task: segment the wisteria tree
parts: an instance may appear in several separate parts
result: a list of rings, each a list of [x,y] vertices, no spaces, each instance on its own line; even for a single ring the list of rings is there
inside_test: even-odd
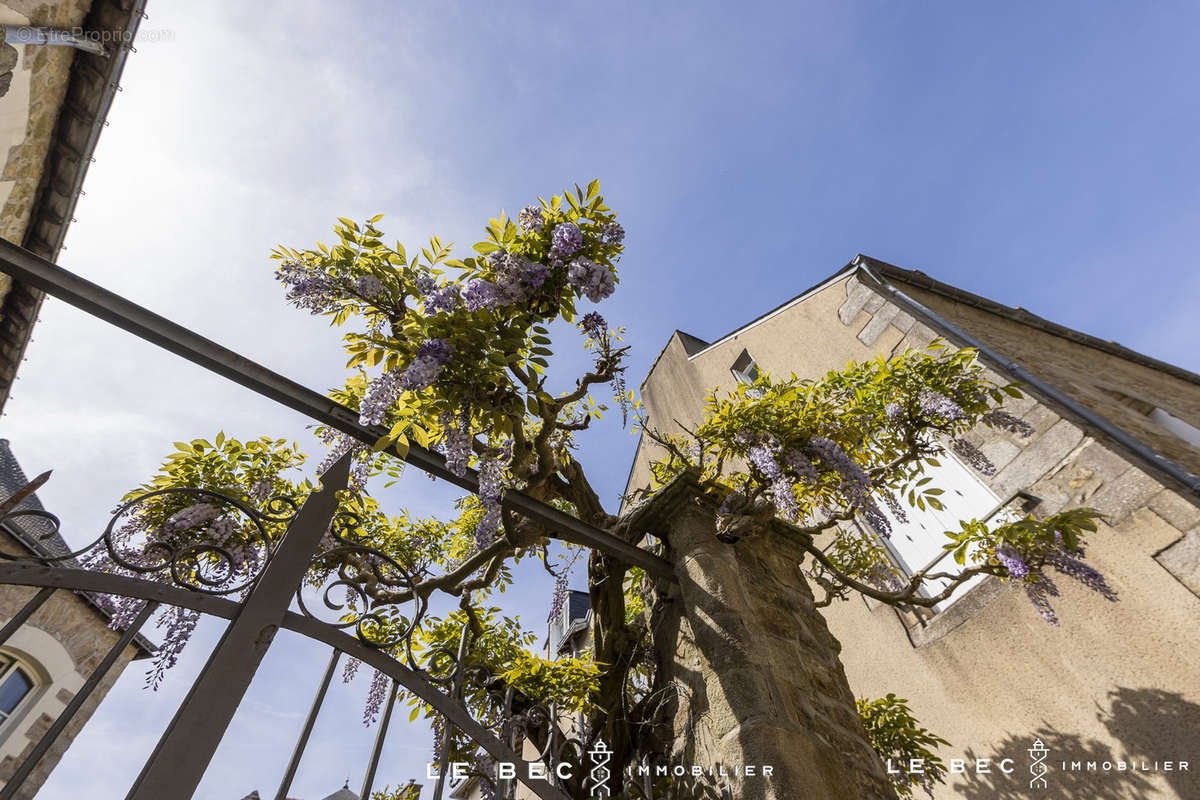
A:
[[[1048,599],[1057,594],[1054,573],[1071,577],[1115,600],[1103,577],[1083,561],[1086,532],[1095,530],[1096,512],[1083,508],[992,525],[968,519],[945,542],[961,571],[906,575],[895,569],[882,543],[907,506],[940,507],[939,490],[924,474],[949,449],[984,473],[992,467],[963,437],[977,424],[1028,434],[1030,426],[1001,408],[1020,388],[991,382],[971,350],[941,346],[847,367],[816,380],[770,376],[711,395],[704,420],[695,430],[659,430],[645,420],[623,380],[627,351],[620,334],[593,308],[615,292],[625,232],[593,183],[491,221],[470,256],[458,259],[437,237],[416,253],[384,243],[377,216],[361,224],[341,218],[333,245],[277,250],[277,273],[292,304],[344,328],[350,375],[330,396],[388,432],[371,449],[334,430],[316,431],[328,448],[322,468],[348,452],[354,459],[352,486],[341,499],[349,523],[332,529],[309,577],[314,587],[341,587],[347,598],[339,603],[364,637],[435,674],[439,660],[459,650],[488,677],[465,689],[465,701],[479,720],[499,725],[490,698],[497,683],[516,693],[518,709],[545,705],[579,716],[584,747],[601,738],[614,749],[613,773],[647,758],[672,735],[654,699],[671,653],[652,628],[646,600],[654,582],[639,570],[583,546],[573,535],[510,512],[500,502],[505,491],[519,489],[631,544],[653,547],[670,559],[672,542],[629,523],[633,513],[654,505],[667,488],[684,489],[712,520],[712,535],[734,545],[769,528],[794,540],[806,554],[802,574],[819,592],[819,606],[860,593],[890,605],[930,608],[977,574],[993,575],[1023,589],[1046,620],[1058,624]],[[115,568],[148,572],[165,567],[144,555],[180,537],[218,542],[234,561],[223,569],[247,569],[282,528],[173,490],[191,486],[235,497],[248,509],[299,501],[311,488],[296,472],[304,457],[282,440],[240,442],[222,437],[179,444],[157,477],[125,498],[133,504],[118,537],[131,555]],[[554,611],[561,606],[572,566],[585,563],[593,610],[592,652],[556,660],[534,653],[536,637],[502,611],[496,596],[512,583],[514,565],[533,558],[555,577]],[[605,506],[586,473],[575,435],[597,423],[611,395],[623,424],[631,421],[660,446],[651,491],[627,498],[630,514]],[[388,514],[369,491],[398,473],[412,442],[440,451],[456,475],[477,468],[480,488],[444,520]],[[880,754],[922,752],[939,743],[891,699],[859,708]],[[476,748],[415,697],[406,697],[414,713],[431,719],[438,753],[473,760]],[[552,346],[582,346],[590,356],[590,368],[571,376],[551,376]],[[195,617],[177,613],[153,681],[173,659]],[[377,675],[367,715],[374,716],[388,684]],[[907,795],[915,783],[903,777],[897,788]]]

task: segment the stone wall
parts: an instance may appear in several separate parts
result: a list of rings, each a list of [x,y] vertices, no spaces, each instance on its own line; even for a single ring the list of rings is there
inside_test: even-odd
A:
[[[1156,406],[1200,429],[1200,384],[1152,368],[963,303],[920,288],[898,284],[904,291],[954,324],[998,350],[1076,401],[1094,411],[1194,474],[1200,474],[1200,450],[1154,422],[1145,412]]]
[[[67,590],[57,590],[8,643],[9,647],[45,669],[53,681],[16,724],[17,730],[5,731],[0,740],[0,782],[7,780],[119,638],[119,633],[108,628],[100,614],[80,597]],[[43,758],[16,796],[20,800],[32,798],[125,668],[139,651],[130,645]],[[31,587],[0,586],[0,620],[11,619],[37,591]],[[4,535],[1,545],[5,552],[21,552],[20,546]],[[61,648],[61,659],[66,664],[52,663],[60,658],[52,650],[54,646]],[[54,641],[48,646],[36,633],[41,632]]]
[[[41,180],[46,158],[67,87],[74,50],[67,47],[22,45],[16,48],[20,59],[12,68],[13,73],[24,71],[28,73],[29,91],[18,98],[24,108],[14,108],[0,96],[0,111],[10,120],[24,116],[24,134],[17,141],[7,142],[0,171],[0,186],[5,196],[0,215],[0,238],[21,245]],[[81,25],[91,5],[90,0],[73,0],[50,3],[27,0],[7,0],[3,5],[6,15],[26,20],[30,25],[65,28]],[[0,301],[8,287],[3,285],[0,289]]]
[[[1120,525],[1140,510],[1152,514],[1175,531],[1153,556],[1178,580],[1200,596],[1200,509],[1197,499],[1164,478],[1150,475],[1083,422],[1071,419],[1048,398],[1040,398],[1029,389],[1022,400],[1009,400],[1004,409],[1027,420],[1036,430],[1030,438],[981,426],[964,438],[979,448],[997,468],[995,476],[978,476],[1000,499],[1022,489],[1038,497],[1037,514],[1048,515],[1073,506],[1093,507],[1104,514],[1109,525]],[[1066,392],[1061,373],[1069,372],[1076,380],[1066,382],[1074,387],[1086,376],[1088,380],[1154,397],[1200,425],[1200,387],[1076,343],[1028,328],[1024,331],[1011,330],[1013,322],[964,306],[952,314],[970,326],[972,333],[1031,371],[1056,376],[1049,381]],[[851,277],[845,284],[846,299],[839,311],[839,319],[866,345],[875,345],[889,329],[905,335],[896,342],[888,341],[888,355],[908,349],[924,349],[937,333]],[[1151,422],[1129,406],[1112,401],[1118,413],[1106,405],[1094,409],[1129,432],[1185,465],[1200,464],[1200,451]],[[990,369],[987,376],[1000,384],[1012,380]],[[919,302],[935,303],[927,291]],[[986,325],[979,315],[995,318]]]
[[[952,757],[1019,757],[1022,769],[1035,736],[1052,745],[1057,761],[1200,760],[1200,684],[1193,657],[1200,649],[1200,511],[1194,498],[1136,463],[1052,401],[1030,392],[1024,399],[1008,401],[1005,408],[1030,422],[1036,431],[1028,439],[982,426],[966,436],[998,467],[995,476],[978,476],[1000,500],[1021,489],[1036,497],[1033,513],[1045,516],[1068,507],[1090,506],[1105,514],[1105,524],[1089,538],[1088,561],[1104,573],[1121,598],[1112,604],[1063,576],[1057,580],[1063,596],[1053,599],[1062,622],[1057,629],[1043,622],[1022,594],[991,578],[928,621],[900,615],[890,608],[852,600],[826,610],[831,628],[845,645],[844,664],[855,692],[876,696],[892,691],[908,698],[923,723],[953,742]],[[937,798],[1043,797],[1200,797],[1200,768],[1139,774],[1052,770],[1049,790],[1031,790],[1023,778],[992,773],[959,776],[937,792]],[[846,284],[839,319],[863,344],[878,347],[883,355],[925,346],[936,333],[852,278]],[[1018,353],[1005,348],[1022,340],[1015,330],[990,338],[991,328],[977,323],[973,333],[1036,373],[1070,365],[1075,374],[1117,376],[1147,369],[1137,364],[1109,365],[1114,357],[1068,341],[1052,347],[1033,336]],[[1200,398],[1200,386],[1187,391],[1163,375],[1165,388],[1183,407]],[[959,313],[957,323],[974,316],[970,311]]]

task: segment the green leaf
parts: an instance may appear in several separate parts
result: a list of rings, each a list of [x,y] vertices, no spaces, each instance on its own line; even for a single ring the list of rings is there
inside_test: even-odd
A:
[[[394,447],[394,451],[402,460],[408,457],[410,447],[408,439],[404,436],[401,436],[396,439]]]

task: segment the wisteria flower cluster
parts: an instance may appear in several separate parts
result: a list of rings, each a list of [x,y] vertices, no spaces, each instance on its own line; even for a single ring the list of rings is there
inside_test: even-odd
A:
[[[325,314],[335,310],[345,291],[345,287],[330,277],[321,265],[307,261],[294,259],[282,262],[275,273],[276,279],[288,287],[286,298],[292,304],[313,314]]]
[[[1053,625],[1058,625],[1059,620],[1049,598],[1061,596],[1055,581],[1045,572],[1045,567],[1031,567],[1011,545],[1006,544],[996,550],[996,558],[1007,570],[1009,579],[1019,583],[1043,619]],[[1082,560],[1083,549],[1072,550],[1060,544],[1044,556],[1045,566],[1051,566],[1059,573],[1075,580],[1112,603],[1120,599],[1103,574]]]
[[[406,390],[417,391],[427,388],[436,380],[450,359],[454,348],[446,339],[427,339],[420,345],[415,358],[405,370],[399,381],[401,387]]]
[[[571,286],[590,300],[597,303],[612,295],[615,289],[615,280],[612,274],[611,270],[588,259],[580,257],[572,261],[568,268],[568,280]]]
[[[526,233],[540,232],[545,225],[546,220],[543,210],[540,206],[531,204],[523,208],[518,215],[518,220],[521,230]]]
[[[583,235],[578,225],[572,222],[565,222],[556,226],[553,232],[551,240],[550,259],[554,262],[562,262],[579,251],[583,244]]]
[[[497,450],[480,457],[478,498],[484,509],[484,514],[476,529],[476,547],[481,550],[489,546],[492,542],[501,524],[501,499],[505,470],[512,455],[512,440],[506,440]]]

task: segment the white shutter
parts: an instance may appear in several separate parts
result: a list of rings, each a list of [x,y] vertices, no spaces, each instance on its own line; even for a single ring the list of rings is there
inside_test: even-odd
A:
[[[905,499],[899,498],[907,516],[907,522],[898,522],[886,507],[881,505],[881,509],[892,524],[892,534],[887,543],[892,553],[909,574],[920,571],[945,552],[943,546],[949,542],[946,531],[960,531],[960,520],[982,519],[999,505],[999,499],[975,475],[971,469],[948,452],[937,457],[940,467],[927,466],[924,475],[932,479],[926,488],[936,487],[944,491],[938,498],[946,508],[939,510],[927,506],[924,510],[909,506]],[[984,578],[979,575],[962,584],[949,599],[935,606],[935,610],[942,610]],[[947,554],[932,571],[956,574],[964,569]],[[949,581],[943,580],[925,582],[931,594],[935,594]],[[1010,518],[1009,513],[1001,512],[989,524],[994,525]]]

